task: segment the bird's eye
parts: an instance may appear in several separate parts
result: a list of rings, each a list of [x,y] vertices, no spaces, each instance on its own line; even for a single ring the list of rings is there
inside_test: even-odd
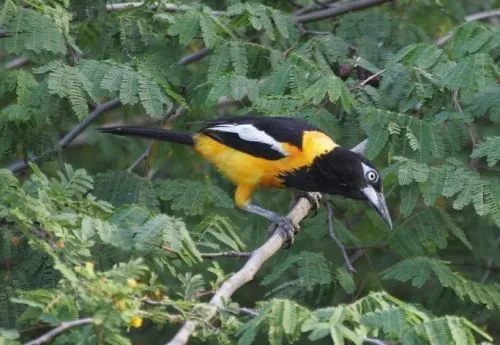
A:
[[[376,182],[378,179],[378,174],[374,171],[371,171],[367,172],[366,176],[368,180],[368,181],[372,182]]]

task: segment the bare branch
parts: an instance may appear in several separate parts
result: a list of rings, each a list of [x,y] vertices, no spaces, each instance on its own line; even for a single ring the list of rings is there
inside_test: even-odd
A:
[[[243,307],[239,309],[240,313],[243,314],[255,317],[256,316],[260,315],[259,314],[256,310],[249,308],[245,308]]]
[[[128,2],[126,3],[120,3],[110,4],[106,4],[106,9],[107,11],[120,10],[125,10],[129,9],[138,8],[144,5],[146,3],[144,2]]]
[[[215,317],[218,309],[222,308],[225,301],[229,300],[235,291],[253,279],[253,278],[262,265],[282,247],[286,238],[284,229],[278,226],[273,234],[263,245],[252,252],[250,257],[243,267],[222,284],[218,291],[214,295],[208,304],[213,307],[207,311],[206,320],[208,321]],[[297,202],[287,216],[295,224],[299,224],[308,214],[311,210],[313,206],[307,198],[299,198]],[[194,320],[187,320],[171,341],[166,345],[181,345],[186,344],[200,321]]]
[[[104,113],[121,105],[120,99],[116,98],[105,103],[98,105],[89,115],[85,120],[77,125],[60,140],[56,148],[51,152],[56,152],[66,147],[81,133],[94,121],[98,118]],[[19,173],[20,172],[29,166],[28,162],[19,161],[10,165],[8,169],[15,173]],[[41,159],[41,156],[36,156],[30,159],[31,162],[35,162]]]
[[[201,258],[213,259],[223,257],[235,257],[239,258],[250,257],[253,253],[245,252],[232,251],[229,251],[225,252],[204,253],[200,253]],[[179,252],[169,247],[163,245],[159,245],[154,243],[149,242],[145,242],[145,243],[162,249],[166,251],[179,257],[181,256]]]
[[[202,258],[213,259],[223,257],[230,257],[243,258],[247,258],[249,257],[253,254],[249,252],[227,251],[229,252],[222,252],[206,253],[202,253],[200,254]]]
[[[362,87],[368,83],[372,80],[379,76],[387,71],[387,68],[385,68],[381,70],[367,78],[361,81],[355,85],[350,88],[350,92],[354,90]]]
[[[366,343],[368,343],[376,345],[388,345],[390,344],[380,339],[374,338],[366,338],[362,340]]]
[[[294,21],[296,23],[305,23],[317,21],[337,16],[348,12],[360,10],[370,7],[386,3],[391,0],[359,0],[357,1],[352,1],[339,4],[335,6],[331,5],[329,8],[316,11],[310,13],[298,15],[295,16]]]
[[[21,67],[28,63],[30,61],[24,56],[20,56],[11,60],[5,64],[5,68],[8,70],[16,69]]]
[[[66,147],[94,121],[104,113],[121,105],[119,98],[115,98],[107,102],[97,106],[88,116],[85,120],[77,125],[67,134],[61,139],[56,148],[48,153],[51,154]],[[186,56],[178,60],[178,64],[184,66],[202,59],[210,53],[210,49],[204,48],[194,53]],[[29,159],[29,161],[24,161],[20,160],[10,164],[7,168],[15,173],[21,172],[29,166],[28,162],[31,162],[35,162],[41,159],[41,156],[34,156]]]
[[[494,261],[492,257],[491,257],[487,260],[486,267],[486,271],[481,279],[481,283],[485,283],[487,281],[491,274],[493,270],[493,265]],[[500,235],[499,235],[496,240],[495,243],[495,248],[498,248],[500,245]]]
[[[55,337],[71,328],[77,327],[93,323],[95,319],[91,318],[84,318],[79,320],[69,321],[64,321],[57,327],[37,338],[24,344],[25,345],[40,345],[52,341]]]
[[[471,22],[485,19],[493,17],[500,16],[500,10],[490,10],[492,11],[487,11],[475,13],[467,16],[465,18],[465,22]],[[447,41],[453,37],[453,31],[450,31],[435,41],[435,44],[440,47],[444,45]]]

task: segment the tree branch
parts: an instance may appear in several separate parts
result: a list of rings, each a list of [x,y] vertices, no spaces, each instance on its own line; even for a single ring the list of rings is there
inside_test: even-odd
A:
[[[49,154],[53,153],[65,148],[95,120],[99,118],[102,114],[121,105],[119,98],[115,98],[107,102],[99,105],[88,115],[88,116],[84,121],[78,124],[60,140],[57,146]],[[209,48],[204,48],[196,52],[185,56],[178,61],[178,65],[184,66],[202,59],[210,53]],[[20,160],[10,164],[7,168],[14,173],[19,173],[28,167],[30,162],[35,162],[41,159],[43,156],[35,156],[26,161]]]
[[[207,314],[205,320],[209,321],[215,317],[218,309],[222,308],[225,302],[241,287],[253,279],[255,275],[265,262],[279,250],[285,242],[286,236],[283,228],[277,227],[272,236],[261,246],[252,252],[250,257],[243,267],[222,284],[218,291],[214,295],[208,304],[213,308],[207,310]],[[293,223],[298,224],[308,215],[313,206],[307,198],[299,198],[297,202],[287,216]],[[187,320],[182,327],[167,345],[183,345],[187,343],[190,337],[195,330],[199,322],[198,320]],[[351,150],[358,150],[357,152],[362,153],[362,149],[366,146],[365,140]]]
[[[500,16],[500,10],[490,10],[492,11],[487,11],[475,13],[467,16],[465,18],[465,22],[469,22],[476,21],[493,17],[498,16]],[[439,47],[441,47],[453,37],[453,31],[450,31],[441,37],[436,40],[435,39],[435,44]]]
[[[15,58],[14,58],[6,63],[5,65],[5,69],[10,70],[19,68],[23,66],[29,62],[29,60],[24,56],[19,56]]]
[[[52,152],[56,152],[67,147],[78,135],[82,132],[94,121],[98,118],[104,113],[121,105],[120,99],[116,98],[105,103],[98,105],[89,115],[84,121],[80,123],[76,126],[61,139],[56,147]],[[17,174],[29,166],[29,163],[24,161],[19,161],[9,165],[8,169]],[[35,156],[30,159],[29,162],[35,162],[41,159],[43,156]]]
[[[199,253],[202,258],[213,259],[223,257],[235,257],[240,258],[249,257],[253,254],[248,252],[247,252],[229,251],[224,252],[203,253]],[[162,249],[170,253],[180,257],[180,253],[177,251],[169,247],[149,242],[145,242],[145,243]]]
[[[348,12],[360,10],[370,7],[383,4],[392,0],[359,0],[357,1],[352,1],[339,4],[335,6],[332,5],[331,7],[317,11],[311,12],[306,14],[296,15],[294,19],[294,23],[305,23],[317,21],[337,16]]]
[[[94,318],[84,318],[79,320],[69,321],[64,321],[57,327],[37,338],[24,344],[25,345],[39,345],[50,342],[55,337],[71,328],[78,327],[84,325],[90,324],[94,322]]]

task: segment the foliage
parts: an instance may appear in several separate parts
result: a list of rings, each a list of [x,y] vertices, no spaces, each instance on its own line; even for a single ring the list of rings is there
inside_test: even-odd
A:
[[[300,13],[330,11],[315,1],[199,1],[135,3],[124,8],[115,1],[5,0],[0,7],[0,162],[13,169],[26,161],[36,161],[17,177],[7,169],[0,169],[0,245],[0,343],[20,344],[68,321],[90,318],[92,323],[71,328],[54,339],[54,344],[120,344],[165,342],[183,321],[192,317],[200,322],[196,336],[202,341],[219,344],[264,342],[275,344],[318,340],[357,344],[381,341],[405,344],[489,344],[498,333],[500,298],[498,287],[500,207],[498,164],[500,157],[500,64],[500,30],[490,18],[470,22],[468,15],[500,6],[499,1],[401,1],[343,13],[325,20],[299,23]],[[207,321],[208,299],[243,262],[233,258],[207,259],[207,253],[237,252],[254,249],[266,240],[266,221],[235,209],[232,186],[206,163],[184,148],[98,134],[93,127],[123,123],[195,131],[202,121],[233,113],[299,117],[322,128],[340,144],[350,148],[366,137],[370,138],[365,155],[383,172],[384,188],[395,229],[392,233],[364,203],[334,197],[335,231],[355,262],[357,273],[348,273],[336,245],[328,238],[325,207],[315,217],[305,220],[293,247],[272,257],[249,284],[228,301],[213,322]],[[257,191],[254,202],[282,213],[289,207],[290,193]],[[245,314],[240,307],[254,307],[256,311]],[[64,133],[70,133],[69,141],[60,142]],[[118,106],[101,108],[112,101]]]

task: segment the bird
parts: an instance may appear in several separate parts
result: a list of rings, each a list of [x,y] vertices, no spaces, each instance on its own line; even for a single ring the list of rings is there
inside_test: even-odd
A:
[[[384,196],[382,178],[379,172],[371,162],[362,155],[340,146],[324,131],[302,119],[293,117],[245,115],[226,117],[205,121],[202,128],[193,133],[167,129],[127,126],[101,127],[97,129],[100,133],[146,138],[190,146],[193,150],[215,166],[225,177],[235,185],[234,202],[241,209],[266,218],[285,231],[287,243],[293,243],[293,238],[298,228],[289,218],[255,204],[251,201],[256,188],[268,188],[289,189],[303,193],[316,193],[332,195],[341,195],[348,198],[367,201],[392,230],[392,222]]]

